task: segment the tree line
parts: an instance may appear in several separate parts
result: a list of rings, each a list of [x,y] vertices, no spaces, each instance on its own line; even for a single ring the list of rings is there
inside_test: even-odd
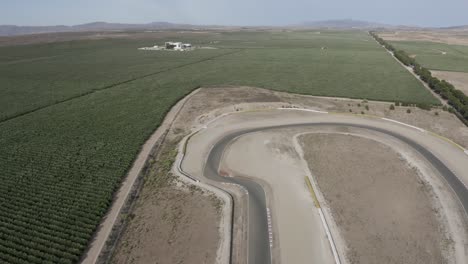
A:
[[[374,32],[370,32],[371,36],[373,36],[376,41],[383,46],[397,58],[403,64],[412,68],[414,73],[422,80],[436,93],[446,100],[451,107],[449,111],[458,113],[457,116],[466,124],[468,124],[468,97],[461,91],[457,89],[451,84],[444,80],[440,80],[432,75],[428,69],[420,65],[415,59],[411,57],[403,50],[398,50],[381,38]]]

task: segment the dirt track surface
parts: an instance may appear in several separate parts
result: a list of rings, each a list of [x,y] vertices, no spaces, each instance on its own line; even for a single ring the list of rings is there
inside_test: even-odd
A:
[[[435,213],[439,210],[432,204],[432,191],[425,181],[418,176],[418,171],[396,152],[387,146],[375,141],[350,135],[328,134],[308,134],[300,138],[310,168],[318,183],[319,188],[332,212],[333,217],[348,246],[347,255],[350,263],[445,263],[449,262],[444,255],[449,253],[445,252],[450,245],[450,239],[445,237],[444,227]]]

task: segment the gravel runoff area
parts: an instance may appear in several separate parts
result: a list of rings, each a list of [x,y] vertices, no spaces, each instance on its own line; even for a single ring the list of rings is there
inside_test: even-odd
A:
[[[359,100],[305,96],[275,92],[259,88],[245,87],[212,87],[210,88],[203,88],[189,98],[174,122],[170,134],[173,139],[179,139],[193,130],[204,126],[210,121],[224,113],[260,109],[265,109],[286,106],[298,107],[335,112],[364,113],[386,117],[418,126],[443,135],[466,147],[468,143],[468,130],[458,120],[455,116],[439,110],[425,111],[415,108],[411,108],[411,114],[406,113],[407,107],[398,107],[394,110],[388,110],[391,103],[377,102],[370,102]],[[163,254],[169,259],[176,259],[179,251],[184,249],[184,244],[179,241],[192,241],[190,237],[199,237],[198,233],[209,233],[213,230],[220,230],[216,226],[220,219],[211,217],[211,212],[215,212],[216,208],[209,206],[204,207],[207,213],[199,215],[200,219],[197,226],[191,225],[186,225],[182,228],[176,229],[179,235],[172,236],[175,240],[170,241],[167,236],[153,236],[151,243],[145,244],[146,234],[156,234],[161,227],[160,222],[164,220],[164,216],[170,215],[173,208],[180,208],[195,197],[211,199],[205,195],[197,196],[198,192],[194,192],[194,196],[190,195],[182,199],[168,199],[173,196],[155,195],[140,195],[137,201],[141,209],[133,211],[127,219],[131,218],[130,223],[135,219],[139,219],[135,227],[144,226],[145,231],[133,232],[133,228],[127,228],[124,232],[116,251],[115,255],[123,255],[128,260],[132,259],[136,263],[142,263],[140,256],[145,254],[149,258],[154,258]],[[236,263],[244,263],[241,257],[246,255],[242,248],[242,243],[245,239],[245,232],[240,231],[234,237],[236,246],[233,254],[237,256]],[[234,187],[225,187],[236,193],[236,205],[245,202],[245,194]],[[142,193],[155,193],[157,188],[153,185],[144,185]],[[157,250],[161,244],[168,244],[171,242],[172,250],[164,252]],[[235,221],[240,227],[243,223],[242,215],[235,215]],[[183,210],[179,210],[181,218],[190,217],[190,213]],[[146,212],[155,211],[162,212],[149,217]],[[214,241],[220,245],[220,237],[211,236]],[[199,254],[191,250],[185,257],[190,258],[192,254]],[[122,245],[136,249],[123,251]],[[159,165],[156,161],[150,168]],[[189,192],[186,188],[182,187],[182,191]],[[159,263],[172,263],[168,261]],[[171,193],[171,189],[166,190]]]

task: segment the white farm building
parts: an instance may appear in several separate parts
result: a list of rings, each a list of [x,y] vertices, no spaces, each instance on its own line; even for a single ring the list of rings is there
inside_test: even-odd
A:
[[[188,49],[192,47],[192,45],[188,43],[176,42],[165,42],[165,48],[168,50],[183,50]]]

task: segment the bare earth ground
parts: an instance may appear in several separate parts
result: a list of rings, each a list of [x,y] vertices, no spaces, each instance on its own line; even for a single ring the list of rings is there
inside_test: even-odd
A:
[[[216,200],[207,199],[206,195],[200,189],[196,190],[179,189],[172,186],[164,188],[153,188],[146,186],[141,194],[141,198],[137,204],[132,214],[133,217],[120,243],[112,262],[113,263],[215,263],[219,237],[217,226],[218,218],[218,210],[216,206]],[[200,229],[197,227],[205,227]]]
[[[119,263],[144,263],[148,260],[158,260],[162,263],[178,263],[173,261],[179,260],[183,263],[204,263],[186,260],[198,260],[213,264],[216,256],[205,254],[209,252],[214,253],[219,245],[219,215],[216,201],[209,193],[193,192],[179,184],[162,187],[152,184],[145,184],[137,201],[135,209],[130,216],[128,227],[124,232],[115,252],[114,259]],[[407,107],[398,107],[394,110],[389,110],[390,103],[376,102],[365,102],[358,100],[305,96],[276,92],[264,89],[245,87],[213,87],[201,89],[188,99],[174,123],[168,136],[168,142],[173,142],[188,134],[193,129],[202,126],[214,118],[224,113],[253,109],[275,108],[284,106],[289,107],[294,106],[334,112],[349,112],[350,108],[352,113],[360,115],[361,112],[390,118],[411,124],[436,132],[452,139],[461,145],[468,146],[468,129],[452,114],[439,110],[425,111],[411,107],[411,114],[406,113]],[[154,170],[161,166],[161,161],[151,163],[150,169]],[[176,217],[180,222],[166,222],[172,216]],[[158,174],[148,174],[146,178],[159,178]],[[238,249],[233,255],[242,256],[242,249]],[[239,233],[234,237],[245,238],[245,234]],[[179,199],[173,199],[172,193],[177,194]],[[238,224],[242,225],[242,219],[237,217]],[[196,239],[203,237],[203,244]],[[237,263],[243,262],[239,258]],[[193,221],[190,225],[189,218]],[[365,105],[370,107],[366,110]]]
[[[423,41],[436,42],[448,44],[453,45],[468,45],[468,31],[439,30],[435,30],[431,31],[427,30],[428,31],[394,31],[380,32],[379,35],[382,38],[389,41]]]
[[[316,134],[304,135],[302,139],[306,159],[313,174],[316,178],[320,189],[331,209],[333,217],[349,248],[347,253],[350,263],[448,263],[442,250],[447,244],[442,225],[437,219],[431,200],[431,189],[418,177],[418,172],[389,147],[371,140],[348,135]]]
[[[452,84],[458,89],[462,91],[466,94],[468,94],[468,73],[462,72],[458,72],[440,71],[436,71],[432,70],[431,72],[433,76],[437,77],[437,78],[446,80]]]

